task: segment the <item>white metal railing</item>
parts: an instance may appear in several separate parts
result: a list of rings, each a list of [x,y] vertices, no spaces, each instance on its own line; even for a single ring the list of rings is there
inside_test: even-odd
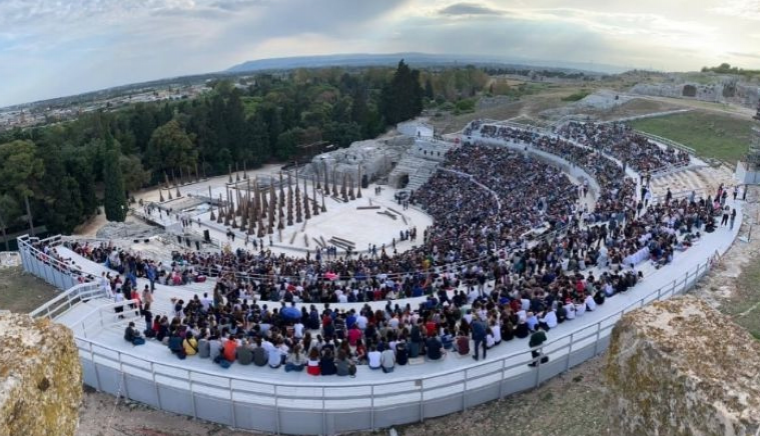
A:
[[[472,386],[478,385],[478,381],[492,378],[501,383],[524,376],[535,377],[534,387],[541,382],[541,367],[547,365],[529,356],[529,348],[488,361],[484,361],[470,366],[423,376],[403,377],[381,382],[326,383],[318,385],[283,382],[268,382],[265,378],[257,379],[253,389],[250,377],[228,376],[183,365],[155,362],[134,353],[127,352],[79,335],[75,333],[81,357],[95,363],[102,363],[122,371],[130,367],[129,375],[142,374],[148,379],[157,384],[157,369],[162,380],[168,379],[186,383],[190,392],[207,395],[209,391],[222,388],[228,392],[230,402],[234,397],[237,403],[244,402],[239,394],[253,394],[257,396],[256,404],[271,404],[276,410],[284,401],[304,399],[294,388],[316,388],[322,395],[312,399],[312,407],[306,407],[324,413],[330,410],[329,401],[336,398],[355,401],[370,408],[377,404],[423,403],[445,388],[460,385],[466,391]],[[687,290],[709,271],[713,263],[714,255],[687,272],[683,277],[653,291],[593,324],[583,326],[550,341],[537,349],[550,358],[550,363],[571,355],[575,352],[593,345],[595,356],[606,347],[606,340],[615,324],[624,314],[652,302],[669,298]],[[360,387],[369,388],[369,394],[357,395],[356,390]],[[35,310],[36,316],[46,316],[46,310]],[[536,369],[527,369],[526,364],[536,362]],[[565,370],[573,366],[568,358]],[[596,310],[604,310],[603,304]],[[410,385],[417,386],[410,391]]]
[[[87,338],[89,333],[94,329],[102,330],[111,326],[123,324],[132,319],[136,319],[141,317],[139,306],[140,301],[137,299],[132,299],[98,305],[77,320],[72,322],[66,322],[73,331],[77,338],[80,334],[83,338]],[[104,313],[109,313],[114,319],[109,320],[104,318]],[[119,313],[114,310],[118,308],[123,308]],[[135,306],[130,309],[130,305]]]
[[[34,317],[43,317],[54,318],[69,309],[74,305],[85,300],[97,298],[105,298],[109,296],[107,292],[100,286],[94,283],[83,283],[75,286],[62,293],[31,312],[30,315]]]
[[[652,134],[638,130],[635,130],[635,133],[653,141],[657,142],[670,147],[684,151],[692,155],[696,155],[696,150],[692,148],[678,142]]]

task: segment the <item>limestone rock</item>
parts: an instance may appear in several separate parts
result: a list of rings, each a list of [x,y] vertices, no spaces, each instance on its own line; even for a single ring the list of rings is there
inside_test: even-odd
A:
[[[78,411],[82,396],[82,374],[78,353],[71,331],[67,328],[44,319],[34,320],[26,314],[0,314],[0,436],[45,436],[49,435],[64,436],[73,435],[78,423]]]
[[[682,297],[656,303],[626,314],[613,330],[605,373],[610,392],[610,412],[615,434],[625,435],[690,436],[755,436],[760,428],[760,343],[745,330],[701,300],[691,297]]]

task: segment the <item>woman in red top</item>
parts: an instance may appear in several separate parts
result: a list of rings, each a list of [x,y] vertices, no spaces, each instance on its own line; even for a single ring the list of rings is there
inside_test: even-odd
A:
[[[225,359],[230,362],[235,362],[236,358],[237,341],[233,337],[230,333],[227,341],[224,343],[222,352]]]
[[[367,351],[361,339],[359,339],[356,343],[356,351],[355,349],[356,358],[357,362],[361,362],[366,359]]]
[[[426,335],[429,337],[436,336],[437,334],[437,326],[435,322],[431,319],[428,319],[428,320],[425,325],[426,331]]]
[[[316,348],[312,348],[309,355],[307,362],[307,374],[314,376],[318,376],[321,374],[320,367],[320,356],[319,352]]]

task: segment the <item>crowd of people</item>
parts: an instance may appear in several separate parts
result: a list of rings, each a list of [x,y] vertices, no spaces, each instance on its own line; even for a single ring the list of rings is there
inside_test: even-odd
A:
[[[475,122],[469,128],[470,135],[505,140],[555,154],[582,168],[599,183],[595,210],[584,210],[577,201],[586,190],[574,186],[562,172],[524,153],[476,143],[464,145],[449,152],[443,166],[410,200],[434,217],[434,226],[425,231],[422,247],[395,256],[385,253],[327,260],[316,255],[297,259],[263,250],[214,253],[177,252],[169,265],[147,260],[126,251],[72,245],[78,253],[109,265],[128,278],[153,275],[151,281],[213,273],[220,276],[211,293],[173,302],[173,313],[153,316],[150,310],[144,310],[147,328],[143,334],[164,342],[179,358],[196,355],[210,358],[221,365],[246,364],[326,375],[354,375],[358,364],[388,372],[412,359],[441,360],[449,353],[470,354],[477,360],[501,342],[530,337],[532,347],[546,339],[545,332],[592,311],[610,297],[625,292],[645,278],[637,265],[646,261],[658,268],[671,263],[676,252],[687,249],[715,226],[715,216],[724,212],[725,196],[723,187],[714,198],[686,198],[654,204],[639,199],[635,181],[625,177],[624,169],[600,152],[620,155],[622,148],[615,146],[580,147],[559,137]],[[625,161],[634,168],[649,168],[668,163],[671,154],[643,153],[626,151]],[[385,301],[384,310],[373,310],[367,303],[360,310],[335,310],[331,303]],[[416,306],[399,300],[410,297],[426,297]],[[536,228],[546,229],[550,237],[534,237]],[[133,329],[124,334],[130,341],[141,334]],[[119,293],[120,281],[110,281],[108,286]]]
[[[641,174],[654,172],[687,165],[691,162],[688,152],[669,147],[663,148],[635,131],[630,125],[621,122],[603,123],[584,123],[575,121],[564,124],[556,131],[559,135],[608,154],[618,159],[625,165],[630,164],[635,171]]]

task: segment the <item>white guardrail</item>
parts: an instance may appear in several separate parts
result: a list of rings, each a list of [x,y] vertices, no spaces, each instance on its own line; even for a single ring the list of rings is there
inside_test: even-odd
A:
[[[416,421],[464,410],[471,406],[536,387],[545,381],[597,355],[607,347],[612,328],[625,313],[655,301],[669,298],[692,287],[712,266],[713,256],[671,283],[656,290],[597,322],[553,339],[538,349],[551,359],[544,364],[530,356],[530,348],[458,369],[422,376],[398,378],[380,382],[372,381],[344,383],[334,383],[334,379],[326,379],[324,384],[276,383],[250,377],[226,376],[179,364],[157,363],[137,353],[126,352],[75,332],[83,368],[85,382],[96,389],[136,400],[160,409],[191,416],[238,428],[289,434],[327,434],[379,428]],[[33,312],[33,316],[54,318],[82,299],[97,297],[99,291],[94,284],[77,285]],[[527,367],[530,362],[536,362],[536,368]],[[38,262],[43,262],[39,256],[31,256]],[[27,244],[23,250],[35,250]]]

